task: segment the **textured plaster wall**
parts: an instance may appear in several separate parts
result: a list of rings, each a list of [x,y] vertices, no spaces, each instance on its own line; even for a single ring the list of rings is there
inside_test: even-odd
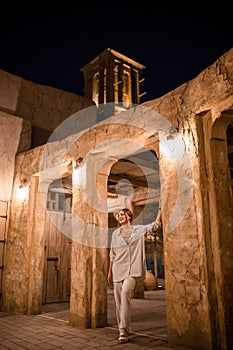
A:
[[[0,112],[0,157],[1,161],[0,174],[0,201],[9,201],[11,198],[12,183],[13,181],[15,162],[15,156],[20,142],[20,138],[21,134],[23,121],[21,118],[13,117],[6,113]]]
[[[68,117],[83,109],[94,105],[94,102],[84,97],[51,87],[38,84],[31,82],[1,70],[0,71],[0,110],[6,111],[14,115],[19,116],[31,122],[32,125],[49,130],[53,130]]]
[[[146,106],[152,108],[168,118],[179,131],[186,145],[193,171],[193,196],[189,204],[189,208],[178,227],[172,232],[164,235],[166,290],[168,330],[168,338],[171,343],[196,349],[212,349],[212,342],[222,349],[226,349],[226,334],[224,328],[230,329],[229,316],[225,320],[223,314],[229,315],[229,297],[223,301],[222,294],[231,289],[227,281],[232,280],[231,273],[225,279],[226,271],[230,272],[228,264],[224,267],[224,254],[221,250],[221,239],[231,247],[227,230],[222,230],[221,220],[228,222],[228,232],[230,227],[229,218],[229,210],[224,209],[225,202],[229,202],[228,194],[224,191],[224,200],[218,203],[218,211],[216,205],[216,195],[217,183],[221,184],[226,170],[221,166],[221,179],[216,180],[216,185],[208,181],[214,172],[205,167],[208,158],[208,167],[218,169],[218,156],[222,159],[221,153],[215,157],[210,153],[211,149],[205,146],[211,144],[212,133],[211,129],[215,121],[220,118],[222,113],[233,110],[233,48],[194,79],[179,87],[173,91],[158,99],[143,104]],[[163,214],[165,226],[175,204],[177,196],[176,170],[174,165],[167,162],[162,156],[159,162],[163,169],[166,187],[166,201]],[[227,256],[233,256],[228,249],[224,251]],[[213,152],[219,152],[222,146],[217,146]],[[227,167],[227,159],[225,158],[224,167]],[[203,124],[204,116],[208,123]],[[211,192],[211,199],[208,198]],[[216,160],[212,164],[212,159]]]

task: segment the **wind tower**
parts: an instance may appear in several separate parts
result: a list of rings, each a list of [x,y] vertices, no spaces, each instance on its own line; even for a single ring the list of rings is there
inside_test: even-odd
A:
[[[142,70],[146,67],[141,64],[114,50],[110,48],[107,48],[91,61],[81,68],[84,76],[84,96],[94,101],[97,106],[109,103],[112,105],[112,110],[107,114],[115,114],[120,111],[129,109],[132,105],[136,105],[140,104],[140,99],[146,92],[140,93],[140,85],[145,78],[141,78]]]

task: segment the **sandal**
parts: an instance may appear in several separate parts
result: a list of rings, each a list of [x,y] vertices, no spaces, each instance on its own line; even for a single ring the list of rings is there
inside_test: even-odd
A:
[[[125,343],[129,340],[127,338],[124,334],[120,334],[119,338],[118,339],[120,343]]]

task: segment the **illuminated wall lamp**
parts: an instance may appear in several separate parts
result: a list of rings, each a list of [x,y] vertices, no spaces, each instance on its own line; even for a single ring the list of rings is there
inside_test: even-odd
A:
[[[178,129],[172,126],[169,130],[169,133],[167,137],[167,144],[169,151],[173,153],[175,149],[175,139],[177,135],[178,131]]]
[[[80,164],[83,160],[82,156],[81,158],[80,156],[76,161],[74,167],[74,169],[78,169],[80,166]]]
[[[173,140],[174,139],[176,134],[177,134],[178,130],[177,128],[173,127],[172,126],[169,130],[169,135],[167,137],[168,142],[169,140]]]
[[[20,181],[20,183],[19,188],[23,188],[24,187],[27,185],[27,179],[24,178],[24,179]]]

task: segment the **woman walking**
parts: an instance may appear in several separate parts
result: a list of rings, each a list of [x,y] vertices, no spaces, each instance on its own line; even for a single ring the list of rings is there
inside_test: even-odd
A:
[[[116,315],[119,332],[119,342],[123,343],[127,342],[128,338],[130,322],[131,293],[136,284],[136,280],[145,278],[146,268],[145,245],[145,235],[153,232],[155,233],[161,225],[161,211],[159,210],[155,221],[147,225],[132,225],[131,222],[134,216],[129,208],[124,208],[115,213],[115,218],[120,227],[114,230],[112,236],[110,252],[110,261],[108,275],[108,283],[113,283],[114,289],[114,296],[116,307]]]

